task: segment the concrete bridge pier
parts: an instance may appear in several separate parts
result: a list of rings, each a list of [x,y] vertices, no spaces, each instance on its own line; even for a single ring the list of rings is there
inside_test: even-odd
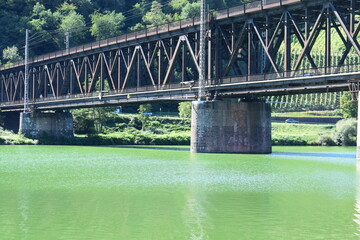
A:
[[[272,152],[271,137],[271,109],[269,104],[262,102],[238,102],[213,100],[215,101],[194,101],[192,105],[191,136],[191,152],[212,153],[261,153],[263,154]]]
[[[73,131],[74,133],[73,124],[73,115],[69,112],[58,111],[54,112],[43,112],[36,111],[32,112],[20,113],[20,120],[19,131],[23,134],[28,137],[35,137],[40,136],[44,134],[54,137],[73,137]]]

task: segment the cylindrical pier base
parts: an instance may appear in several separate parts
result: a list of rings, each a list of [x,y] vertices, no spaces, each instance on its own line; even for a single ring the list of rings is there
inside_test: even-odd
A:
[[[192,105],[191,138],[191,152],[214,153],[272,153],[271,136],[271,110],[270,105],[262,102],[242,102],[220,101],[217,100],[213,101],[194,101]]]

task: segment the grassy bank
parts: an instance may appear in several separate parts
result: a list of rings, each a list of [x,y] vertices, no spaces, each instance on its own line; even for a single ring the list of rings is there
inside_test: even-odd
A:
[[[36,140],[29,139],[17,134],[3,130],[0,131],[0,144],[41,144],[74,145],[190,145],[190,120],[171,117],[150,117],[142,122],[138,115],[119,115],[115,121],[108,125],[104,126],[104,133],[92,134],[76,134],[74,138],[63,138],[57,139],[44,135],[41,136]],[[335,125],[319,124],[284,123],[274,122],[272,125],[272,145],[291,145],[295,146],[318,145],[334,145],[335,143],[329,140],[335,134]]]
[[[286,117],[291,118],[296,117],[323,118],[335,118],[342,117],[342,115],[338,112],[340,111],[331,110],[328,111],[313,111],[289,112],[274,112],[270,115],[273,117]]]
[[[38,140],[35,140],[27,138],[20,134],[14,134],[13,132],[5,130],[4,129],[0,127],[0,146],[1,144],[8,145],[22,145],[29,144],[31,145],[38,144]]]
[[[274,122],[272,125],[272,141],[273,145],[303,145],[301,146],[310,145],[324,145],[323,141],[324,137],[333,135],[335,129],[335,125],[321,124],[313,124],[287,123],[283,123]]]

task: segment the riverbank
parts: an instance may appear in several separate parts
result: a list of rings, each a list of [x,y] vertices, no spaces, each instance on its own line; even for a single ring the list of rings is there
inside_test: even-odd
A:
[[[122,125],[118,125],[106,128],[106,133],[92,134],[76,134],[74,138],[55,138],[45,135],[40,136],[37,140],[26,138],[21,135],[4,130],[0,130],[0,144],[10,145],[27,144],[54,145],[146,145],[190,145],[190,121],[187,119],[159,117],[154,117],[150,118],[145,129],[140,131],[141,125],[135,116],[124,116]],[[301,146],[336,145],[334,141],[323,141],[329,139],[334,133],[335,129],[335,125],[327,124],[317,124],[285,123],[274,122],[272,125],[272,145],[276,146],[278,145],[282,146],[286,145]]]

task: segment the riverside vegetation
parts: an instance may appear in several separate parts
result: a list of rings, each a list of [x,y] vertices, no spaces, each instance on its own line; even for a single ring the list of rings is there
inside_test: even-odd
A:
[[[138,114],[125,114],[117,113],[114,107],[93,108],[73,110],[74,120],[75,138],[53,138],[44,134],[40,136],[35,140],[29,139],[2,129],[0,131],[0,144],[57,144],[80,145],[190,145],[190,130],[191,102],[184,102],[179,104],[178,108],[180,117],[155,116],[151,116],[151,104],[140,105],[138,109]],[[343,145],[347,146],[356,144],[356,131],[357,120],[352,116],[357,113],[356,104],[352,103],[346,104],[343,102],[350,102],[348,94],[344,94],[344,97],[340,104],[343,107],[334,112],[341,112],[349,118],[338,121],[336,125],[272,122],[272,145],[319,145],[328,146]],[[288,115],[309,115],[314,114],[314,110],[309,113],[303,112],[293,112]],[[332,116],[334,111],[328,111],[328,115]],[[320,111],[314,115],[322,115]]]

